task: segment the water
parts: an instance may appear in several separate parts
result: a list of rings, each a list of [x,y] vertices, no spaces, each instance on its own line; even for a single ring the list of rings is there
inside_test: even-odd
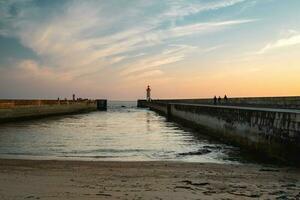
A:
[[[161,116],[154,112],[149,110],[136,108],[136,102],[109,102],[108,112],[94,112],[83,114],[53,117],[23,122],[4,124],[0,125],[0,158],[52,159],[73,160],[105,160],[128,161],[173,160],[171,161],[207,162],[222,163],[235,162],[238,152],[236,148],[215,142],[210,141],[205,137],[191,130],[186,129],[173,122],[167,121],[165,117]]]

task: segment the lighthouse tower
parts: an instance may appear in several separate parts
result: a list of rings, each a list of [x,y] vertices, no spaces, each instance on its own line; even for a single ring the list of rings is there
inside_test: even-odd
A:
[[[146,99],[147,101],[151,101],[151,90],[149,85],[148,84],[146,91]]]

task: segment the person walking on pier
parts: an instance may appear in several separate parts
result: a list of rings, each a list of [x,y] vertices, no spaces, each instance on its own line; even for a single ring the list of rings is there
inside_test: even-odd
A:
[[[227,103],[228,101],[227,95],[225,94],[224,98],[224,102]]]
[[[147,101],[151,101],[151,90],[149,85],[148,84],[146,91],[146,97]]]
[[[221,104],[221,97],[219,95],[218,100],[218,104]]]
[[[217,97],[215,95],[213,101],[214,99],[214,105],[218,104],[217,103]]]

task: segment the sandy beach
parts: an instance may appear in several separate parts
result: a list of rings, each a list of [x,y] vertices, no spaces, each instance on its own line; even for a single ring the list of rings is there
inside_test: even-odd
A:
[[[268,167],[256,165],[236,165],[201,163],[165,162],[108,162],[76,161],[49,161],[27,160],[11,160],[1,159],[0,164],[0,199],[4,200],[9,199],[103,199],[300,199],[300,170],[295,168],[279,167]]]

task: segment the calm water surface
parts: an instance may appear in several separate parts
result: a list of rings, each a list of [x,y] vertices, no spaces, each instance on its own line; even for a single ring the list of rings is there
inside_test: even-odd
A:
[[[146,109],[140,109],[136,108],[136,102],[109,102],[108,112],[94,112],[83,114],[47,118],[23,122],[4,124],[0,125],[0,158],[19,158],[40,159],[105,160],[130,161],[167,160],[199,162],[213,162],[217,163],[234,162],[239,155],[238,149],[233,147],[211,141],[197,133],[191,130],[185,129],[173,122],[166,121],[166,118]]]

